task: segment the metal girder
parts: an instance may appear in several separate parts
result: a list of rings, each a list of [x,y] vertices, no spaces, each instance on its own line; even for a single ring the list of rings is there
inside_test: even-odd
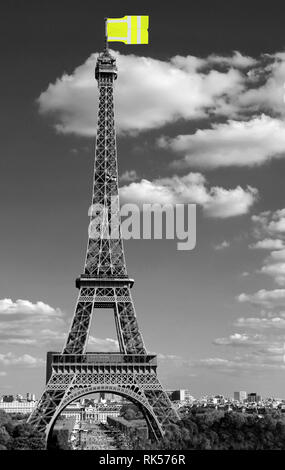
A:
[[[146,350],[142,337],[139,331],[135,310],[129,287],[126,286],[122,288],[104,288],[100,287],[94,288],[81,288],[79,294],[73,319],[68,337],[63,352],[65,354],[80,354],[86,351],[87,344],[93,309],[97,307],[100,308],[113,308],[118,339],[121,351],[125,353],[134,354],[134,353],[145,354]]]

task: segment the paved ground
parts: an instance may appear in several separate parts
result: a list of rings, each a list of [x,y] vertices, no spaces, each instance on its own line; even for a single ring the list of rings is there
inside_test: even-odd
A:
[[[78,439],[76,447],[77,449],[88,450],[115,450],[119,448],[116,445],[115,436],[115,432],[111,431],[105,426],[99,423],[86,423],[82,422],[80,434],[81,434],[80,443]]]

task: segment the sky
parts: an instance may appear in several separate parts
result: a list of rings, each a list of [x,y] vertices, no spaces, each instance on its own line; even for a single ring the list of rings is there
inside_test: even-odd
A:
[[[284,373],[285,311],[285,215],[284,192],[285,146],[285,46],[282,3],[277,1],[264,4],[253,0],[242,8],[227,1],[174,2],[124,2],[123,7],[111,0],[106,6],[87,0],[82,4],[72,1],[5,1],[1,2],[0,27],[1,68],[0,211],[0,394],[32,392],[39,396],[44,387],[46,351],[61,351],[71,321],[77,296],[74,279],[82,273],[87,239],[88,213],[91,197],[98,99],[94,70],[97,55],[103,49],[104,17],[121,17],[127,14],[144,14],[150,17],[149,45],[129,46],[117,43],[110,45],[118,67],[118,78],[115,85],[115,103],[121,202],[197,203],[197,243],[194,250],[178,252],[175,240],[131,240],[124,243],[129,276],[136,280],[132,291],[139,324],[148,351],[158,354],[158,374],[165,388],[188,388],[195,397],[207,394],[233,395],[236,390],[256,391],[264,396],[285,397]],[[111,351],[117,347],[111,311],[95,310],[88,350]]]

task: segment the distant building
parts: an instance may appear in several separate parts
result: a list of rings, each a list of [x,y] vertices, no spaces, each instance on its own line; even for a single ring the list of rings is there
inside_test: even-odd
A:
[[[190,402],[194,401],[194,397],[191,394],[189,390],[184,390],[184,401],[189,402]]]
[[[81,402],[73,402],[65,407],[60,416],[61,416],[64,418],[74,418],[76,423],[81,421],[82,419],[84,408],[85,407],[79,403]]]
[[[110,404],[105,407],[96,406],[94,407],[90,406],[86,408],[85,409],[83,415],[83,420],[90,420],[94,422],[99,422],[106,423],[108,417],[118,417],[120,414],[120,406],[113,406]]]
[[[4,410],[7,413],[12,413],[27,414],[31,414],[35,407],[36,407],[37,403],[36,401],[30,402],[24,401],[26,402],[14,401],[4,401],[0,403],[0,410]]]
[[[67,418],[74,417],[76,422],[82,421],[86,421],[101,422],[106,423],[108,416],[115,417],[119,416],[120,412],[121,404],[115,403],[104,404],[100,403],[90,404],[84,405],[79,402],[75,402],[77,403],[72,403],[66,406],[66,408],[62,411],[61,416]]]
[[[3,398],[3,403],[9,403],[14,402],[14,396],[12,395],[4,395]]]
[[[225,399],[224,395],[215,395],[214,398],[215,401],[216,399],[216,403],[219,404],[223,404],[225,403]]]
[[[234,400],[236,400],[240,402],[244,402],[247,398],[247,392],[245,391],[236,391],[238,392],[234,392]]]
[[[247,401],[250,403],[255,402],[257,403],[261,401],[261,396],[259,395],[255,392],[251,393],[249,393],[247,397]]]
[[[28,402],[35,401],[35,394],[29,393],[29,391],[26,395],[26,398]]]
[[[122,403],[124,402],[124,398],[116,394],[111,393],[102,393],[101,392],[91,398],[87,397],[85,398],[81,398],[80,401],[81,405],[85,407],[90,406],[94,406],[97,404],[107,404],[118,403]]]
[[[174,390],[170,391],[170,390],[167,392],[169,396],[172,401],[177,401],[188,402],[193,401],[193,397],[191,395],[189,390],[184,389],[180,389],[178,390]]]

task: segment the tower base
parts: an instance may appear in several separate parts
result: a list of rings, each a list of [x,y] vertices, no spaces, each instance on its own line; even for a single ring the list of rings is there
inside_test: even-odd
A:
[[[92,393],[103,392],[121,395],[136,404],[142,412],[147,422],[151,439],[156,440],[163,436],[166,427],[179,419],[177,412],[172,408],[170,400],[159,381],[156,374],[157,360],[155,355],[142,355],[114,353],[96,353],[74,354],[48,353],[47,385],[37,407],[31,415],[28,422],[39,430],[45,433],[48,440],[56,420],[59,415],[67,405],[76,399]]]

